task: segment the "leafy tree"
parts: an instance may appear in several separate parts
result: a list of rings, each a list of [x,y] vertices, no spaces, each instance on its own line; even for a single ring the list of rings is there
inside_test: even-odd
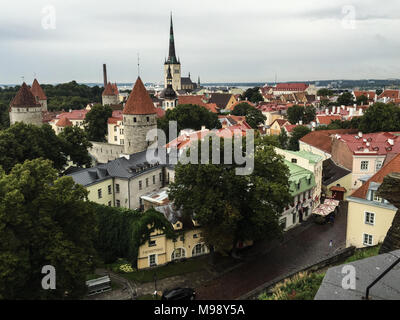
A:
[[[378,96],[382,94],[383,92],[383,90],[382,89],[378,89],[377,88],[376,93]]]
[[[319,96],[328,97],[333,96],[333,92],[330,90],[326,88],[321,88],[323,89],[319,89],[317,92],[318,97]]]
[[[295,105],[293,106],[288,108],[287,113],[288,120],[292,125],[299,123],[299,121],[303,120],[304,112],[304,108],[303,106]]]
[[[312,131],[307,127],[303,126],[296,126],[292,131],[289,141],[288,149],[290,150],[297,151],[299,150],[299,140],[306,135]]]
[[[0,130],[8,128],[10,125],[9,111],[9,107],[4,103],[0,103]]]
[[[257,129],[259,125],[263,124],[265,122],[266,118],[259,109],[256,108],[252,106],[245,102],[244,102],[235,106],[234,110],[232,111],[232,115],[242,116],[246,116],[246,121],[253,129]]]
[[[355,103],[352,93],[348,92],[346,92],[344,93],[338,97],[337,101],[337,105],[343,105],[347,106],[352,105]]]
[[[51,160],[55,168],[60,171],[62,170],[66,163],[66,155],[64,152],[63,145],[53,130],[50,125],[46,124],[41,127],[37,126],[18,122],[7,129],[0,132],[0,164],[7,173],[18,163],[23,163],[25,160],[30,159],[42,158]]]
[[[159,119],[157,123],[158,128],[164,131],[168,138],[169,136],[169,121],[177,121],[177,125],[178,133],[183,129],[187,129],[200,130],[202,126],[204,126],[209,129],[217,129],[221,128],[221,124],[216,114],[201,106],[188,104],[183,104],[176,107],[172,109],[167,110],[165,116]]]
[[[86,115],[85,120],[85,129],[87,133],[88,139],[91,141],[104,142],[108,127],[107,126],[108,118],[112,117],[112,109],[108,105],[104,106],[100,104],[95,104],[91,109]]]
[[[366,133],[386,131],[400,131],[400,108],[392,104],[376,103],[374,105],[370,106],[360,120],[359,127],[360,131]]]
[[[285,149],[287,149],[288,148],[289,138],[285,129],[282,129],[278,137],[278,140],[280,148]]]
[[[302,120],[304,124],[308,124],[313,121],[315,120],[316,114],[316,109],[312,106],[307,106],[304,108],[304,112]]]
[[[362,95],[358,97],[357,96],[356,101],[357,105],[367,105],[368,103],[368,97],[364,95]]]
[[[93,145],[88,140],[86,132],[82,129],[76,126],[71,126],[66,128],[57,136],[62,140],[65,152],[76,165],[88,167],[92,164],[92,160],[87,150]]]
[[[176,168],[175,181],[170,187],[169,197],[178,208],[182,208],[184,216],[193,217],[202,225],[202,235],[206,244],[210,247],[211,252],[215,250],[225,254],[231,250],[235,251],[236,246],[239,241],[252,240],[272,239],[278,237],[282,231],[278,221],[283,208],[291,201],[288,179],[289,172],[281,157],[276,154],[272,145],[263,145],[256,149],[254,157],[254,171],[248,176],[236,175],[235,169],[237,165],[222,164],[178,164]],[[224,158],[224,141],[222,138],[219,150],[222,163]],[[193,147],[200,148],[200,142]],[[201,152],[199,152],[199,163],[200,163]]]
[[[246,116],[249,110],[256,109],[248,103],[244,102],[237,104],[234,108],[231,113],[232,115],[241,116]]]
[[[37,159],[26,161],[22,164],[17,164],[8,175],[3,170],[0,175],[0,298],[5,299],[76,299],[82,297],[86,290],[85,286],[86,274],[93,271],[95,260],[95,251],[93,247],[93,241],[95,233],[95,223],[94,212],[86,201],[88,192],[82,186],[76,185],[70,177],[57,178],[57,171],[53,169],[50,160]],[[41,271],[44,265],[53,265],[56,270],[56,290],[42,290],[41,281],[44,276]]]
[[[263,97],[259,91],[260,88],[258,87],[253,87],[255,88],[250,88],[245,91],[241,97],[242,100],[246,100],[253,102],[251,103],[256,103],[262,101],[264,101]]]

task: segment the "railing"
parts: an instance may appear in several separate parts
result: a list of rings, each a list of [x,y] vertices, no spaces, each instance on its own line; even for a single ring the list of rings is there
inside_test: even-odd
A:
[[[366,294],[365,297],[362,298],[365,300],[370,300],[369,293],[370,289],[378,282],[390,271],[398,264],[400,263],[400,258],[399,258],[390,266],[376,279],[368,286],[366,290]]]

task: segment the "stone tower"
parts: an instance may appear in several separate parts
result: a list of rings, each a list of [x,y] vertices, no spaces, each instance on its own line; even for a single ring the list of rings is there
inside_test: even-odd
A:
[[[167,84],[168,68],[172,69],[171,70],[172,76],[172,86],[174,90],[181,90],[181,65],[179,61],[176,57],[175,48],[173,28],[172,15],[171,13],[170,24],[170,28],[169,51],[169,55],[167,60],[165,61],[164,66],[164,87],[167,88]]]
[[[34,79],[32,86],[31,91],[35,98],[38,103],[40,103],[41,107],[42,107],[42,111],[47,111],[47,96],[46,96],[37,79]]]
[[[112,84],[109,82],[108,82],[102,94],[102,102],[103,106],[108,105],[115,105],[120,103],[119,98],[119,93],[118,88],[116,84]]]
[[[167,81],[167,85],[166,89],[164,89],[161,95],[163,99],[163,108],[164,110],[171,109],[175,108],[178,102],[177,95],[172,85],[173,80],[170,66],[168,66]]]
[[[156,109],[140,77],[139,76],[128,99],[123,110],[124,140],[124,153],[128,155],[144,151],[155,141],[146,141],[146,136],[149,130],[157,129],[156,113]]]
[[[21,122],[29,124],[34,124],[40,126],[43,124],[42,118],[42,105],[38,102],[25,82],[24,82],[14,98],[12,100],[10,104],[9,114],[10,116],[10,124],[12,125],[17,122]]]

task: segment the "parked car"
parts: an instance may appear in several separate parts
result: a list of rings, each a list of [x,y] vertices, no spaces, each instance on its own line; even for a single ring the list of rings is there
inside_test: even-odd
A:
[[[162,295],[161,300],[194,300],[196,295],[195,290],[191,288],[175,288],[173,289],[164,291]]]

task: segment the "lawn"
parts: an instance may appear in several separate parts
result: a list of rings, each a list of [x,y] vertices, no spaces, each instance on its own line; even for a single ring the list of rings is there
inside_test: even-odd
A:
[[[117,260],[116,262],[112,264],[107,266],[107,268],[127,279],[135,281],[142,283],[154,281],[155,274],[158,280],[174,276],[179,275],[190,273],[203,270],[208,262],[207,257],[200,257],[198,258],[190,259],[179,262],[173,262],[166,265],[151,269],[137,270],[130,272],[123,272],[120,268],[121,265],[128,264],[128,262],[122,259]]]
[[[378,255],[381,246],[380,245],[372,247],[360,249],[356,250],[354,254],[347,259],[344,263],[344,264],[367,258],[370,257]]]

